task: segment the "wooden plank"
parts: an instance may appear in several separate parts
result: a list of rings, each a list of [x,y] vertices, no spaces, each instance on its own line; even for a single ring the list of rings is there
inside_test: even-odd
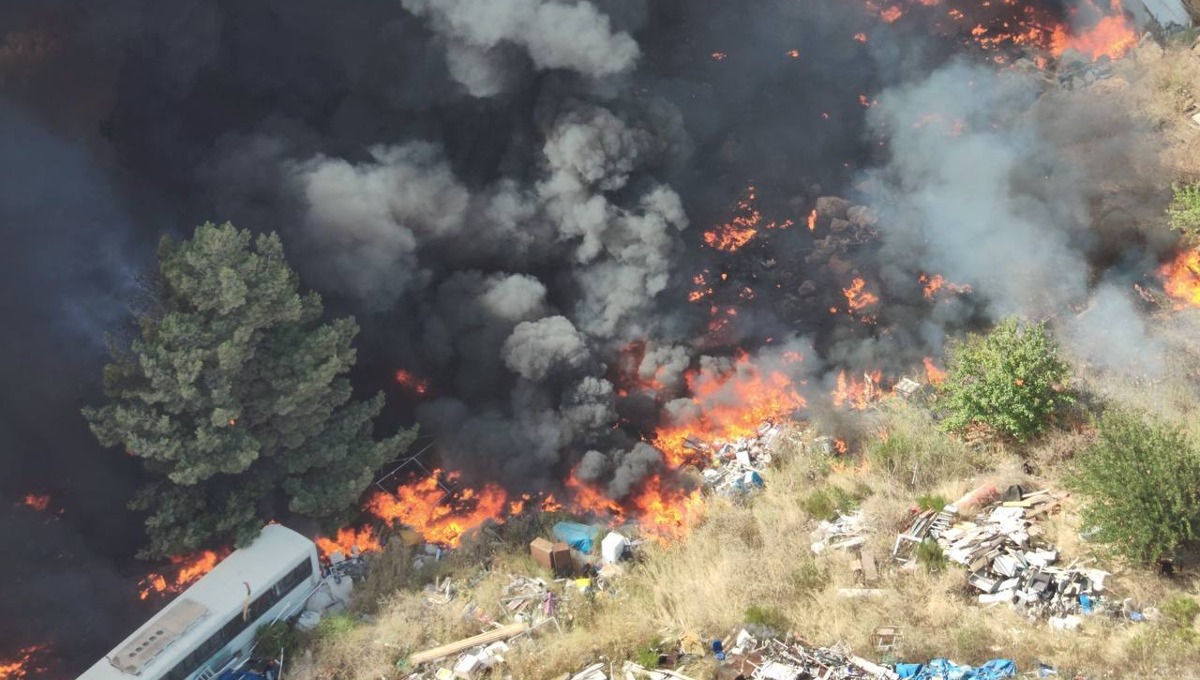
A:
[[[414,666],[441,659],[477,646],[485,645],[495,642],[509,639],[528,631],[528,624],[521,622],[507,625],[497,629],[451,643],[415,653],[409,657],[410,664]]]

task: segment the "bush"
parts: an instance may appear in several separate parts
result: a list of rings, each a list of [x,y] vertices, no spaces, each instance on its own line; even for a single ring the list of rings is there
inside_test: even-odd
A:
[[[752,626],[760,626],[781,634],[787,631],[789,627],[789,622],[780,610],[772,606],[766,606],[752,605],[746,609],[744,616],[745,624]]]
[[[1172,555],[1182,546],[1195,540],[1200,529],[1200,456],[1179,428],[1131,411],[1112,409],[1099,419],[1097,438],[1078,459],[1068,482],[1087,499],[1081,515],[1085,526],[1097,528],[1094,540],[1109,544],[1119,553],[1144,564]]]
[[[326,640],[339,638],[348,634],[354,630],[358,625],[354,618],[346,614],[340,614],[327,617],[322,619],[313,633],[317,639]]]
[[[925,567],[931,572],[938,572],[943,570],[947,566],[948,562],[940,545],[936,540],[930,539],[926,539],[918,545],[915,553],[915,557],[918,563]]]
[[[811,559],[807,559],[790,575],[789,582],[794,594],[798,597],[809,597],[824,588],[828,580],[828,571]]]
[[[277,621],[270,624],[262,626],[258,629],[255,636],[258,646],[258,656],[269,658],[290,657],[292,651],[298,641],[298,636],[287,621]]]
[[[835,521],[840,514],[844,514],[856,508],[860,499],[850,492],[835,485],[827,485],[813,492],[801,502],[802,509],[813,519]]]
[[[869,438],[865,446],[866,457],[872,468],[887,474],[899,484],[914,490],[925,490],[946,479],[958,479],[988,467],[987,456],[966,446],[963,442],[938,430],[929,412],[903,400],[892,400],[880,407],[883,418],[883,436]]]
[[[941,512],[949,502],[947,498],[939,494],[925,494],[917,497],[917,504],[920,510],[924,511],[929,510],[933,510],[937,512]]]
[[[1188,239],[1196,239],[1200,234],[1200,184],[1174,184],[1173,189],[1173,198],[1167,210],[1170,225],[1172,229],[1182,232]]]
[[[961,430],[974,423],[983,423],[1002,434],[1024,442],[1043,431],[1054,414],[1075,400],[1062,387],[1070,378],[1070,368],[1058,355],[1058,348],[1044,322],[1022,326],[1015,317],[1009,317],[984,336],[970,334],[965,341],[951,343],[947,376],[939,389],[948,413],[942,425],[947,430]]]
[[[1190,629],[1193,625],[1196,618],[1200,613],[1200,604],[1194,598],[1187,596],[1176,596],[1165,602],[1159,609],[1170,624],[1182,629]]]

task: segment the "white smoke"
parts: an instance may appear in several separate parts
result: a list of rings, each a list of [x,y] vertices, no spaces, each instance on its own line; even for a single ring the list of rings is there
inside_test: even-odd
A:
[[[503,66],[495,48],[511,45],[520,48],[538,69],[566,69],[591,77],[602,77],[631,71],[641,53],[634,39],[627,33],[613,31],[609,18],[588,1],[562,2],[552,0],[402,0],[403,7],[415,15],[429,19],[434,29],[447,39],[447,55],[451,73],[474,96],[490,96],[506,90],[511,70]]]

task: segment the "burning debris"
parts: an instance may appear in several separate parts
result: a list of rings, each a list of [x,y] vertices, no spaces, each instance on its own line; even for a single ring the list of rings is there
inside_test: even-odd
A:
[[[226,550],[220,555],[214,551],[203,551],[194,555],[171,557],[170,561],[175,571],[170,579],[162,574],[150,573],[139,582],[139,599],[146,600],[153,594],[172,594],[181,592],[188,586],[199,579],[213,569],[230,551]]]
[[[7,660],[0,658],[0,680],[24,680],[38,677],[48,669],[42,663],[49,650],[45,646],[34,645],[21,648],[13,659]]]
[[[1175,309],[1179,310],[1188,307],[1200,307],[1200,249],[1186,249],[1180,251],[1174,259],[1160,266],[1158,272],[1163,282],[1164,291],[1175,301]]]

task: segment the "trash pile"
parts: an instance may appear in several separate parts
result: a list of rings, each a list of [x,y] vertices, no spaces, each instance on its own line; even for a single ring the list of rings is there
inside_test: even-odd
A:
[[[1009,603],[1034,618],[1049,618],[1053,628],[1071,630],[1079,626],[1078,614],[1091,614],[1106,601],[1103,594],[1108,572],[1082,566],[1076,560],[1064,567],[1058,566],[1059,554],[1054,546],[1042,544],[1038,539],[1044,532],[1034,520],[1058,508],[1061,498],[1046,490],[1027,492],[1019,486],[1012,486],[973,521],[957,521],[958,504],[947,506],[940,511],[928,510],[917,515],[905,532],[898,536],[892,554],[902,562],[914,562],[915,547],[927,540],[936,540],[947,560],[967,567],[967,582],[979,591],[978,602],[985,604]],[[968,503],[981,504],[999,495],[994,488],[981,487],[963,498]]]
[[[754,435],[733,441],[708,443],[689,440],[684,444],[693,451],[711,454],[710,466],[701,472],[705,487],[714,493],[727,497],[747,493],[762,487],[764,483],[762,474],[772,461],[772,445],[782,427],[768,420],[759,427]]]
[[[838,519],[833,522],[822,520],[811,534],[813,542],[810,547],[814,554],[821,554],[825,549],[846,550],[860,547],[865,544],[868,527],[862,516],[862,512],[855,512],[848,515],[839,515]]]
[[[818,647],[790,637],[785,640],[773,638],[758,638],[743,629],[737,635],[732,648],[723,653],[721,641],[714,641],[713,647],[718,659],[725,661],[716,674],[720,680],[733,680],[740,678],[759,680],[798,680],[812,678],[884,678],[895,680],[899,677],[893,670],[853,655],[846,646]]]

